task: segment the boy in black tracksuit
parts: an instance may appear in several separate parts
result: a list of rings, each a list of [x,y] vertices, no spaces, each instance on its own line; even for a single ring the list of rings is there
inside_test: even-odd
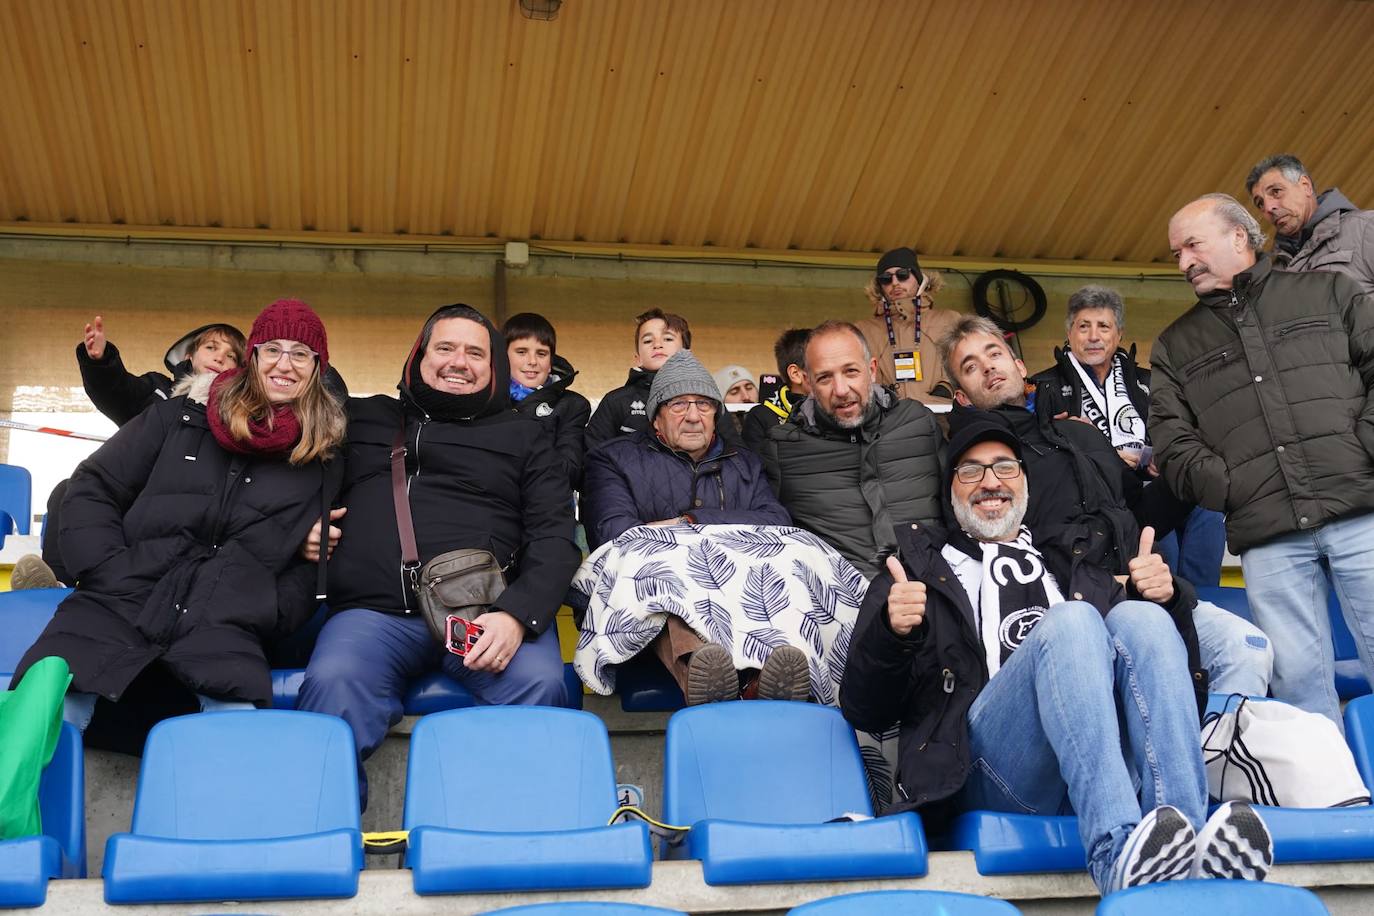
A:
[[[610,438],[649,429],[649,420],[645,413],[645,406],[655,373],[674,352],[691,347],[691,331],[685,318],[654,308],[636,317],[635,345],[636,349],[635,363],[624,385],[607,393],[603,398],[587,424],[585,440],[588,451]]]
[[[522,416],[553,425],[555,450],[563,464],[573,489],[580,489],[585,451],[584,433],[591,410],[588,400],[569,388],[578,373],[570,363],[556,352],[556,330],[542,315],[527,312],[512,316],[503,326],[511,372],[510,393],[514,410]]]

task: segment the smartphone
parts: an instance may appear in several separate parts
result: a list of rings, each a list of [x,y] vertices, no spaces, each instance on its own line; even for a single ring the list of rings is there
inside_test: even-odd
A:
[[[774,397],[783,383],[779,375],[766,373],[759,376],[758,391],[759,403],[763,403]]]
[[[450,614],[446,619],[447,623],[447,650],[458,656],[464,657],[471,651],[484,632],[484,626]]]

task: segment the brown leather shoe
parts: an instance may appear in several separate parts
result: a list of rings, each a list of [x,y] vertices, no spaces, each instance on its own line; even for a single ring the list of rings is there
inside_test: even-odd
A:
[[[687,706],[737,699],[739,695],[739,685],[738,676],[729,652],[720,644],[708,643],[693,652],[688,664],[687,688],[685,698]]]

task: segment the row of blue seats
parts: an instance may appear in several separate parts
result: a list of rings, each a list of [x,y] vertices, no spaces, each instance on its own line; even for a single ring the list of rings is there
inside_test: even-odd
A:
[[[0,547],[11,532],[26,535],[30,533],[32,513],[32,479],[29,471],[24,467],[0,463]]]
[[[1257,912],[1275,912],[1290,916],[1325,916],[1330,912],[1316,895],[1303,888],[1253,882],[1200,880],[1168,882],[1121,891],[1103,900],[1096,911],[1098,916],[1156,916],[1162,912],[1205,913],[1209,916],[1253,916]],[[1021,911],[1008,902],[968,894],[917,890],[913,891],[876,891],[838,896],[803,904],[790,910],[788,916],[1011,916]],[[536,904],[491,911],[490,916],[686,916],[681,911],[629,904],[579,903]]]
[[[145,749],[131,830],[108,839],[103,875],[106,900],[115,903],[354,896],[363,854],[352,738],[343,720],[311,713],[269,710],[209,713],[167,720],[152,730]],[[409,833],[405,861],[418,894],[645,887],[652,877],[651,833],[641,820],[615,822],[615,767],[605,726],[588,712],[538,707],[479,707],[424,716],[412,734],[402,825]],[[663,858],[700,860],[704,881],[714,885],[921,877],[927,872],[928,841],[920,818],[913,813],[874,819],[854,733],[834,709],[807,704],[759,701],[686,708],[670,718],[665,742],[664,821],[689,828],[684,841],[662,840]],[[0,905],[42,904],[48,879],[79,874],[84,844],[79,739],[67,726],[57,755],[44,776],[44,836],[0,844]],[[979,811],[961,815],[950,835],[930,842],[930,847],[970,850],[981,874],[1083,871],[1086,860],[1074,819]],[[1374,860],[1374,806],[1334,809],[1260,808],[1275,838],[1278,863]],[[1374,783],[1374,696],[1350,703],[1345,723],[1361,776]]]

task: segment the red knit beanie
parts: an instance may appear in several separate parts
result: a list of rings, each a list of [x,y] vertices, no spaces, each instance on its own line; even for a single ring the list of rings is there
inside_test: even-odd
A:
[[[322,375],[328,369],[328,352],[326,331],[320,318],[304,301],[293,299],[279,299],[263,310],[253,321],[247,346],[251,350],[260,344],[275,340],[288,340],[297,341],[304,344],[319,354],[319,370]]]

